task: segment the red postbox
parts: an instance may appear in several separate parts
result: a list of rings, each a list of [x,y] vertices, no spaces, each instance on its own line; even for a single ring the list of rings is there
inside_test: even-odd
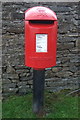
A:
[[[29,9],[25,11],[25,65],[33,68],[42,69],[51,67],[56,65],[56,52],[57,30],[57,18],[55,12],[54,12],[48,8],[40,6],[36,6],[38,7],[34,7]]]

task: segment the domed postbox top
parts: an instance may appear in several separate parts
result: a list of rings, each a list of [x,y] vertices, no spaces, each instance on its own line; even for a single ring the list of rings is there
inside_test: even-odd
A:
[[[57,20],[57,16],[56,16],[55,12],[48,8],[47,7],[37,6],[38,7],[33,7],[25,11],[25,20]]]

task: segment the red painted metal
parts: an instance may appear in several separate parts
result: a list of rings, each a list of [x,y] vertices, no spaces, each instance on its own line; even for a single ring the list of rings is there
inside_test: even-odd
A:
[[[25,65],[33,68],[40,69],[48,68],[56,65],[56,51],[57,35],[57,19],[56,15],[53,11],[48,8],[39,6],[36,7],[35,7],[28,9],[25,13]],[[50,23],[49,22],[49,21],[54,21]],[[41,40],[40,42],[40,38],[41,36]],[[41,47],[40,49],[37,47]],[[46,22],[47,20],[47,24]],[[41,43],[42,42],[44,43]]]
[[[29,9],[25,11],[25,20],[57,20],[57,18],[55,12],[48,8],[47,7],[37,6],[38,7],[34,7]]]

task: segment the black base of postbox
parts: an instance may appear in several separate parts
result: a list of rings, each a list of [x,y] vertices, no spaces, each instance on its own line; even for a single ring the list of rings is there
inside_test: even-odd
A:
[[[33,111],[34,113],[38,113],[42,111],[43,110],[44,100],[44,90],[45,76],[45,69],[41,69],[43,70],[33,70]]]

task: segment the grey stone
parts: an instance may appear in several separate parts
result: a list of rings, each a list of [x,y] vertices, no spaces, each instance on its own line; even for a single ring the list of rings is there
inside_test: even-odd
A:
[[[58,44],[58,49],[61,50],[65,50],[72,49],[74,47],[74,43],[72,42],[70,43],[58,43],[57,46]]]
[[[18,90],[18,88],[4,88],[3,90],[4,94],[2,95],[8,94],[5,96],[11,95],[15,95]]]
[[[73,18],[72,20],[74,25],[78,25],[78,21]]]
[[[79,76],[80,76],[80,70],[79,69],[75,71],[74,75],[75,77]],[[79,77],[78,78],[79,81]]]
[[[20,69],[15,71],[17,72],[15,73],[22,74],[26,74],[30,72],[29,69]]]
[[[61,80],[61,78],[54,77],[52,78],[45,79],[45,81],[46,83],[51,82],[60,82]]]
[[[4,84],[6,85],[1,87],[4,89],[9,88],[16,88],[16,83],[10,83],[12,84],[8,83],[10,84]]]
[[[2,83],[3,85],[6,84],[10,84],[12,82],[10,80],[5,78],[6,79],[2,79]]]
[[[6,32],[12,33],[19,34],[24,32],[24,29],[18,28],[16,30],[16,26],[15,29],[12,25],[12,27],[8,27],[8,29],[6,29]],[[23,28],[23,27],[22,26],[22,28]]]
[[[53,67],[52,70],[52,72],[57,72],[62,70],[62,68],[60,67]]]
[[[70,61],[70,58],[64,57],[61,61],[61,63],[65,63]]]
[[[19,94],[24,95],[22,94],[27,94],[30,90],[28,85],[26,86],[20,86],[19,88],[19,92],[18,90]]]
[[[76,56],[76,57],[73,58],[73,56],[70,60],[70,62],[75,63],[79,63],[80,62],[79,57]]]
[[[17,74],[3,74],[2,78],[3,76],[4,79],[8,79],[7,78],[11,80],[14,79],[18,80],[19,78]]]
[[[26,90],[26,88],[19,88],[19,94],[23,95],[29,92],[29,91]]]
[[[61,60],[58,59],[56,62],[57,65],[60,65],[61,61]]]
[[[78,32],[78,27],[76,26],[70,25],[70,32],[74,33]]]
[[[31,73],[27,73],[27,77],[31,76]]]
[[[51,7],[53,11],[54,10],[56,12],[69,12],[70,11],[69,7],[64,7],[66,6],[60,7],[52,7],[51,5],[50,9]]]
[[[76,41],[76,47],[80,48],[80,40],[78,38]]]
[[[19,79],[14,79],[14,77],[11,81],[12,83],[16,83],[19,82]]]
[[[9,73],[15,74],[15,69],[11,66],[9,65],[7,68],[6,72]]]
[[[66,66],[63,66],[62,69],[64,71],[70,71],[70,67]]]
[[[27,73],[20,73],[19,76],[22,77],[26,77],[27,75]]]
[[[63,71],[65,70],[58,72],[56,74],[57,77],[62,77],[63,78],[68,77],[73,75],[73,73],[69,71]]]
[[[55,72],[54,74],[51,70],[45,72],[45,78],[47,78],[45,79],[50,78],[55,76]]]
[[[78,32],[72,33],[70,32],[66,35],[69,37],[74,37],[78,38],[79,37]]]
[[[75,49],[74,47],[73,49],[69,51],[73,54],[78,54],[79,53],[79,49],[77,48]]]
[[[80,25],[80,18],[78,21],[78,25]],[[78,27],[79,29],[79,26]]]
[[[17,70],[23,70],[24,69],[29,70],[30,68],[21,64],[22,65],[16,65],[15,68]]]
[[[54,72],[58,72],[59,71],[57,67],[56,68],[52,68],[53,73]]]
[[[27,83],[28,85],[32,85],[33,84],[33,80],[29,80]]]
[[[67,22],[63,22],[60,26],[59,24],[59,33],[65,34],[66,33],[70,30],[70,27]]]
[[[70,53],[69,50],[64,50],[66,51],[57,51],[57,59],[62,58],[63,58],[63,55],[68,55]]]
[[[18,79],[21,81],[26,81],[32,79],[32,76],[22,76]]]
[[[75,72],[79,70],[78,69],[76,66],[70,66],[70,70],[71,72]]]
[[[72,17],[73,19],[73,15],[69,14],[71,15],[67,15],[65,14],[59,13],[57,16],[59,20],[60,25],[62,24],[60,23],[64,24],[61,22],[66,22],[68,24],[69,23],[70,25],[71,21]]]
[[[19,82],[18,81],[17,86],[21,87],[19,86],[27,86],[27,82]]]
[[[13,20],[23,20],[24,18],[24,13],[22,12],[23,13],[15,12],[17,13],[13,12],[12,15],[11,15]]]

